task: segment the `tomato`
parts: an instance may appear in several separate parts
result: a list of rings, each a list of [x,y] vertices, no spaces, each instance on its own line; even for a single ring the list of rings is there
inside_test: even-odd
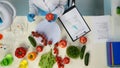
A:
[[[48,21],[52,21],[54,18],[54,14],[50,13],[49,12],[46,16],[46,18]]]
[[[87,42],[87,38],[85,36],[81,36],[79,39],[80,43],[85,44]]]
[[[68,57],[65,57],[63,60],[64,65],[65,64],[69,64],[70,60]]]
[[[52,41],[51,40],[47,42],[49,43],[47,44],[52,45]]]
[[[36,49],[37,52],[42,52],[43,51],[43,47],[41,46],[37,46]]]
[[[54,47],[54,54],[58,55],[59,51],[58,52],[58,48]]]
[[[65,40],[60,40],[59,44],[57,45],[60,46],[61,48],[65,48],[67,45],[67,41]]]
[[[64,65],[62,64],[61,63],[60,68],[64,68]]]
[[[58,47],[58,41],[57,44],[56,42],[54,46],[57,47]]]

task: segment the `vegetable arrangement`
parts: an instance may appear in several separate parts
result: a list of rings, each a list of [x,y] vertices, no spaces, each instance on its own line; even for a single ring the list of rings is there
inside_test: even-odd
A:
[[[53,66],[55,63],[56,62],[55,59],[54,55],[52,54],[52,50],[49,50],[51,51],[47,53],[42,55],[40,60],[39,65],[41,68],[53,68]]]
[[[77,46],[73,46],[73,45],[67,47],[67,43],[67,41],[63,39],[61,40],[55,44],[54,43],[54,47],[53,50],[51,49],[48,53],[42,55],[40,60],[39,65],[41,68],[53,68],[53,66],[57,61],[58,68],[64,68],[64,64],[65,65],[70,63],[70,58],[75,59],[77,59],[79,56],[81,60],[82,59],[84,58],[84,63],[87,67],[89,64],[89,59],[90,55],[88,51],[85,55],[86,45],[84,45],[80,50]],[[35,60],[39,52],[40,53],[43,51],[44,47],[48,45],[52,45],[52,41],[50,40],[48,41],[46,36],[45,35],[41,33],[41,34],[37,32],[33,31],[32,30],[32,35],[28,37],[28,39],[33,47],[37,50],[35,51],[31,51],[33,52],[28,53],[27,58],[28,60],[33,61]],[[24,47],[18,47],[15,52],[15,56],[19,58],[23,58],[26,54],[27,51],[26,50]],[[67,56],[63,57],[63,58],[59,55],[59,51],[58,47],[64,48],[68,47],[67,48],[66,50]],[[83,36],[82,35],[79,40],[81,44],[86,44],[87,40],[87,38]],[[44,44],[39,44],[38,46],[38,44],[35,39],[35,38],[39,38],[40,37],[43,39],[39,42],[41,42]],[[52,54],[52,50],[53,51],[54,55]],[[6,62],[5,60],[4,62]],[[7,63],[6,64],[7,66]]]

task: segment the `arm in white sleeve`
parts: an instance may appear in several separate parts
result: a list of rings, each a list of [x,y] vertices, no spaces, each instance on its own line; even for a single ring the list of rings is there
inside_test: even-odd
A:
[[[35,0],[29,0],[29,14],[33,14],[38,15],[38,10],[35,6],[33,2]]]
[[[67,4],[67,0],[60,0],[60,2],[58,6],[56,8],[52,13],[55,14],[57,14],[58,17],[62,15],[65,9],[64,10],[64,6]]]

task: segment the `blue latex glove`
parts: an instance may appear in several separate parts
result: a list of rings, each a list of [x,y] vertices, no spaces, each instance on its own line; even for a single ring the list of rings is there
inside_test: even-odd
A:
[[[3,22],[1,18],[0,19],[0,24],[4,23]]]
[[[49,13],[40,8],[35,5],[34,5],[38,10],[38,14],[42,16],[46,16],[46,14]]]
[[[51,21],[48,22],[55,22],[56,21],[58,17],[57,14],[54,14],[54,19]]]
[[[47,13],[49,13],[39,8],[38,10],[38,14],[42,16],[46,16]]]
[[[29,22],[31,22],[35,21],[34,16],[35,18],[35,14],[28,14],[27,17]]]

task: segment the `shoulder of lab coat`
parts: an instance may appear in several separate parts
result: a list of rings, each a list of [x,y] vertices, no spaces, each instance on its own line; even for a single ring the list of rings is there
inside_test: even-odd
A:
[[[65,9],[64,10],[64,6],[67,4],[67,0],[59,0],[59,4],[56,9],[51,13],[56,14],[57,14],[58,17],[62,15],[63,14]]]
[[[33,14],[38,15],[38,10],[35,6],[33,2],[35,0],[29,0],[29,14]]]

